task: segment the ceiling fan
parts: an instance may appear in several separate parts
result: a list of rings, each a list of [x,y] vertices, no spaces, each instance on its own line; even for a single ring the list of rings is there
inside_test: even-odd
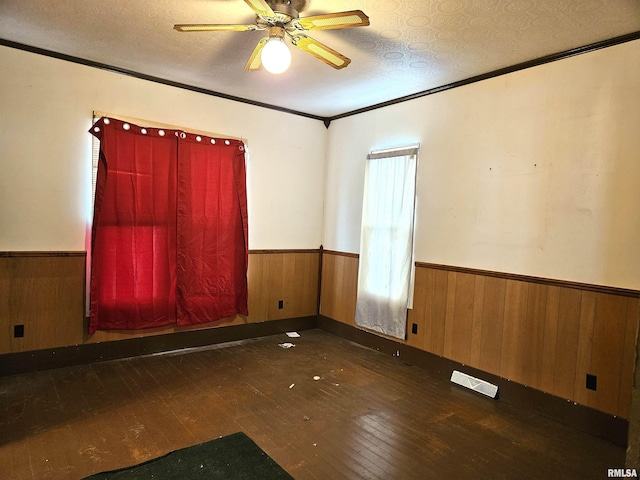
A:
[[[256,71],[264,68],[273,73],[281,73],[287,69],[291,60],[291,55],[285,43],[285,35],[289,37],[292,44],[336,69],[341,69],[350,64],[350,59],[303,33],[309,30],[339,29],[369,25],[369,19],[361,10],[356,10],[304,17],[299,17],[299,12],[306,7],[307,0],[244,0],[256,14],[256,23],[248,25],[236,24],[174,24],[174,29],[181,32],[225,31],[245,31],[268,30],[270,34],[259,41],[245,66],[246,71]]]

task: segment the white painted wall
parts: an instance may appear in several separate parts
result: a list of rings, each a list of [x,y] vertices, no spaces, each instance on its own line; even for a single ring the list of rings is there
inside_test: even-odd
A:
[[[358,253],[365,159],[369,150],[420,142],[417,205],[416,261],[483,269],[640,290],[640,41],[634,41],[332,122],[328,135],[323,246],[332,250]]]
[[[327,132],[321,122],[174,88],[0,46],[0,238],[0,251],[84,250],[89,213],[91,116],[97,110],[248,139],[250,156],[248,172],[250,249],[323,247],[348,252],[358,252],[365,157],[369,150],[418,142],[422,144],[418,178],[417,260],[597,284],[640,289],[640,187],[640,41],[635,41],[336,121]]]
[[[327,132],[322,122],[188,91],[0,46],[0,199],[0,251],[80,251],[85,249],[86,223],[90,217],[91,137],[88,132],[94,110],[248,139],[249,249],[319,248],[321,239],[325,151]]]

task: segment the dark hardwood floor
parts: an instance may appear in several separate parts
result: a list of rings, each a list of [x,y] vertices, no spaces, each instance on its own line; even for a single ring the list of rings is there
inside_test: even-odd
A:
[[[192,350],[12,376],[0,378],[0,479],[78,479],[96,472],[132,465],[174,450],[242,430],[296,479],[557,479],[607,479],[607,468],[623,468],[625,450],[538,415],[431,378],[422,369],[318,330],[308,330],[295,340],[279,335]],[[291,341],[296,347],[284,350],[277,344]]]

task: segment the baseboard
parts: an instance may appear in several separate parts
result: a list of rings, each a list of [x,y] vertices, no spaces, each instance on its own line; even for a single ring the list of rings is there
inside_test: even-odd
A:
[[[392,340],[320,315],[317,324],[318,328],[340,337],[387,354],[396,356],[402,361],[422,368],[435,378],[442,381],[449,381],[454,369],[485,380],[499,387],[499,400],[486,399],[488,401],[500,401],[520,406],[597,437],[601,438],[626,449],[628,441],[629,422],[624,419],[560,398],[526,386],[479,370],[419,349]]]
[[[14,353],[0,355],[0,376],[3,376],[91,363],[175,350],[190,348],[277,334],[295,330],[303,330],[316,328],[318,319],[314,316],[303,317],[195,330],[120,340]]]

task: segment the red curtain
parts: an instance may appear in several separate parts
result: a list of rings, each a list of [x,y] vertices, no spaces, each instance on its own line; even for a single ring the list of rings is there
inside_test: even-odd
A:
[[[218,139],[173,130],[141,127],[118,120],[102,118],[90,130],[100,141],[100,161],[98,169],[92,237],[91,294],[90,334],[99,329],[141,329],[177,323],[183,325],[209,322],[237,314],[247,314],[247,216],[244,147],[241,141]]]
[[[178,146],[178,186],[177,190],[178,208],[177,273],[177,324],[185,325],[209,322],[237,314],[247,314],[247,286],[246,277],[248,257],[247,230],[247,216],[244,150],[242,142],[227,140],[213,143],[185,134]]]

